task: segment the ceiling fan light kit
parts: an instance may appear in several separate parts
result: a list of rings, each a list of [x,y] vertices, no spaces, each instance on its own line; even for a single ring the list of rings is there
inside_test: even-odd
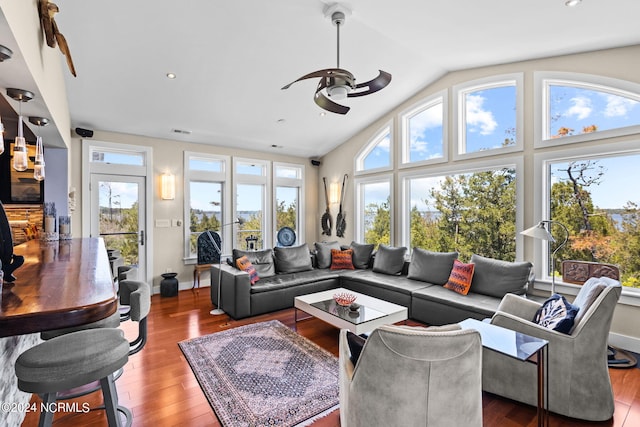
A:
[[[377,92],[387,86],[390,82],[392,77],[390,73],[380,70],[377,77],[369,81],[357,84],[354,75],[346,70],[340,68],[340,26],[344,24],[346,18],[345,9],[341,6],[337,4],[330,7],[325,11],[327,17],[330,14],[332,22],[336,27],[337,35],[337,67],[315,71],[304,76],[281,88],[284,90],[289,88],[293,83],[310,78],[321,77],[314,96],[315,103],[322,108],[328,111],[339,114],[346,114],[351,108],[334,102],[336,100],[343,100],[349,97],[355,97],[367,95]]]

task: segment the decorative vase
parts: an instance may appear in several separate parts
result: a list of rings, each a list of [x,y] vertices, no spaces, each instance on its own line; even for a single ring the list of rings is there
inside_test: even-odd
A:
[[[161,297],[170,297],[177,296],[178,292],[178,286],[179,282],[176,277],[178,273],[172,272],[170,273],[165,273],[160,275],[164,278],[163,279],[160,284]]]

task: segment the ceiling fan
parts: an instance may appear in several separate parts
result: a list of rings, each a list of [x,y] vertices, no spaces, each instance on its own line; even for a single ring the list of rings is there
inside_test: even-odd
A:
[[[346,114],[351,108],[338,104],[333,100],[340,100],[350,97],[357,97],[372,94],[382,89],[388,85],[392,77],[390,73],[380,70],[377,77],[369,81],[362,83],[357,83],[353,74],[346,70],[340,68],[340,26],[344,24],[345,20],[345,12],[336,9],[331,15],[332,22],[337,27],[337,67],[319,70],[305,75],[285,86],[281,89],[288,89],[293,83],[310,78],[320,77],[314,98],[315,103],[322,108],[328,111],[339,114]]]

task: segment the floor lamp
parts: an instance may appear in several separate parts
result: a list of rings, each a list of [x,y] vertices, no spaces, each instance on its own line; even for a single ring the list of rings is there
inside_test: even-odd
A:
[[[220,315],[225,313],[221,308],[221,277],[222,273],[221,269],[222,263],[222,241],[219,245],[216,241],[211,235],[209,231],[206,232],[215,249],[218,253],[219,257],[218,282],[217,303],[217,307],[209,312],[213,315]],[[235,224],[243,224],[244,222],[243,218],[239,218],[234,221],[230,223],[224,224],[220,226],[220,232],[223,232],[224,227]]]
[[[539,222],[536,226],[532,227],[521,232],[520,234],[546,241],[556,242],[556,241],[551,232],[551,228],[553,224],[559,225],[564,231],[565,235],[563,240],[552,253],[552,276],[551,295],[555,294],[555,257],[557,252],[567,243],[569,236],[569,232],[566,226],[558,221],[548,220],[544,220]]]

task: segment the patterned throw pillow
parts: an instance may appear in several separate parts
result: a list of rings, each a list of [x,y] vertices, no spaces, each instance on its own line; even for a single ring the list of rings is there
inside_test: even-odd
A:
[[[444,287],[463,295],[467,295],[471,286],[475,265],[472,263],[465,264],[456,259],[453,264],[453,268],[447,282]]]
[[[250,281],[252,285],[256,283],[260,279],[256,270],[249,260],[247,256],[242,256],[236,260],[237,267],[241,270],[247,272],[249,275]]]
[[[566,298],[558,294],[555,294],[546,300],[536,313],[534,317],[533,322],[550,329],[563,333],[568,334],[573,326],[575,318],[579,310],[579,308],[569,303]]]
[[[354,270],[354,266],[352,261],[353,251],[352,249],[343,250],[331,249],[331,263],[330,270],[347,269]]]

